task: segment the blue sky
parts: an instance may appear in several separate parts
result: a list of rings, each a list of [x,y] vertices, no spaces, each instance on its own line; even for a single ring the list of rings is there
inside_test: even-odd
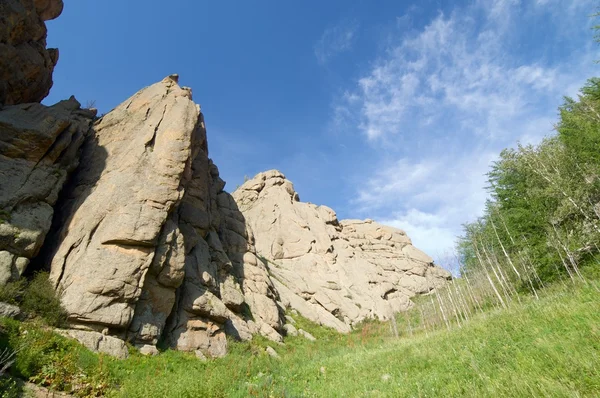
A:
[[[302,200],[333,207],[341,218],[371,218],[406,230],[416,246],[441,260],[452,247],[463,223],[480,215],[486,196],[484,175],[502,148],[522,143],[534,143],[551,133],[563,95],[574,95],[586,79],[598,73],[598,48],[592,39],[590,15],[598,4],[589,0],[357,1],[226,1],[220,2],[172,0],[85,1],[65,0],[65,10],[59,19],[49,22],[49,45],[60,49],[60,59],[54,75],[54,87],[45,102],[50,104],[74,94],[84,105],[92,100],[103,114],[142,88],[172,73],[180,73],[180,84],[191,87],[205,114],[210,152],[230,190],[260,171],[277,168],[293,181]]]

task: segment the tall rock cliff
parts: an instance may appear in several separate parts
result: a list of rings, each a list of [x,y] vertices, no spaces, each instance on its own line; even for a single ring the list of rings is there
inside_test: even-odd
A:
[[[355,324],[367,318],[388,319],[395,312],[406,310],[412,306],[410,298],[418,294],[425,294],[442,285],[451,277],[448,272],[434,265],[430,257],[413,246],[404,231],[378,224],[370,220],[338,220],[334,211],[329,207],[300,202],[292,184],[276,169],[259,174],[247,181],[232,194],[248,224],[254,232],[256,251],[268,264],[270,274],[284,306],[296,308],[304,317],[346,333]]]
[[[78,164],[78,151],[90,128],[94,112],[80,109],[80,104],[73,98],[49,107],[36,103],[7,106],[0,110],[0,285],[21,276],[30,260],[37,255],[50,228],[53,214],[53,207],[69,174]]]
[[[150,352],[162,335],[174,348],[188,351],[201,350],[205,355],[220,356],[226,353],[225,329],[244,340],[259,332],[280,341],[281,317],[276,302],[276,294],[269,280],[264,266],[256,260],[250,240],[235,204],[223,190],[225,183],[220,179],[216,166],[209,160],[203,116],[191,97],[191,90],[177,86],[177,76],[173,75],[139,92],[96,122],[92,132],[84,144],[79,167],[62,195],[62,201],[54,221],[57,232],[51,255],[51,279],[62,296],[72,327],[93,332],[104,332],[130,341]],[[246,307],[257,314],[252,321],[246,313]]]
[[[78,165],[80,147],[89,131],[95,112],[83,109],[73,97],[49,107],[38,103],[47,95],[52,84],[52,72],[58,57],[57,49],[46,49],[46,27],[44,21],[55,18],[62,12],[63,0],[1,0],[0,5],[0,285],[20,277],[29,263],[38,253],[50,228],[55,205],[59,194],[69,175]]]
[[[100,119],[93,110],[82,109],[73,97],[49,107],[39,104],[52,85],[52,72],[58,56],[57,50],[45,49],[46,21],[61,14],[62,0],[4,0],[0,2],[0,286],[21,276],[32,259],[37,268],[50,268],[50,277],[69,316],[70,330],[63,332],[91,348],[122,357],[127,356],[126,339],[146,353],[156,353],[159,339],[178,350],[195,351],[200,355],[223,356],[227,349],[227,335],[246,341],[258,333],[274,341],[283,341],[286,306],[294,308],[310,319],[343,332],[367,317],[388,318],[392,312],[409,308],[412,295],[430,292],[450,275],[432,264],[432,259],[413,247],[404,232],[367,221],[338,221],[334,212],[327,207],[301,203],[291,183],[278,171],[263,172],[230,195],[209,156],[204,118],[189,89],[178,85],[177,74],[141,90]]]

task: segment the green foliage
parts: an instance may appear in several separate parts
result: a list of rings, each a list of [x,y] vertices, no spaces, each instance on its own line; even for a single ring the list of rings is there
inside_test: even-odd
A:
[[[26,280],[21,279],[13,282],[9,282],[3,286],[0,285],[0,302],[4,302],[12,304],[18,304],[21,300],[26,288]]]
[[[8,347],[17,353],[15,362],[11,368],[12,375],[58,391],[67,391],[77,396],[86,397],[98,396],[104,393],[109,386],[108,374],[103,367],[103,358],[89,351],[74,341],[63,337],[47,329],[43,325],[33,322],[23,323],[8,319],[0,319],[0,349]]]
[[[281,397],[370,396],[391,397],[412,396],[433,397],[444,396],[499,397],[532,396],[562,397],[573,396],[597,396],[600,392],[600,302],[595,288],[581,284],[548,288],[539,300],[524,297],[521,303],[503,311],[493,309],[478,315],[460,328],[424,333],[408,333],[406,320],[399,320],[400,338],[393,338],[388,323],[367,321],[359,329],[345,336],[296,316],[296,325],[318,337],[317,341],[311,342],[301,337],[286,338],[285,345],[277,345],[258,336],[250,342],[230,342],[229,354],[224,358],[199,361],[191,354],[169,351],[154,357],[135,355],[124,361],[109,361],[108,366],[118,387],[110,391],[107,396],[135,398],[172,396],[181,397]],[[264,351],[269,344],[281,355],[279,359],[270,358]],[[413,328],[420,322],[416,315],[410,321]]]
[[[34,275],[32,280],[28,282],[24,279],[17,280],[0,287],[0,301],[18,305],[29,315],[43,319],[48,326],[61,327],[66,325],[67,317],[67,313],[62,307],[56,292],[48,279],[48,274],[41,272]]]
[[[597,267],[600,242],[600,79],[593,78],[583,87],[577,100],[566,98],[564,105],[560,107],[560,119],[556,127],[558,135],[544,139],[538,146],[519,146],[515,149],[505,149],[488,174],[488,187],[491,197],[482,216],[475,222],[465,225],[464,234],[457,245],[463,274],[490,274],[489,283],[501,291],[532,291],[546,283],[567,276],[573,278],[580,277],[582,267],[588,266]]]
[[[394,338],[388,323],[366,321],[357,330],[345,335],[317,325],[295,314],[296,327],[309,331],[319,339],[313,343],[302,337],[287,337],[283,346],[257,336],[250,342],[229,341],[229,354],[223,358],[200,361],[193,354],[168,350],[157,356],[149,357],[134,353],[127,360],[117,360],[91,353],[77,343],[59,336],[36,323],[25,323],[9,320],[0,320],[0,347],[9,344],[20,351],[12,374],[52,388],[65,390],[77,396],[138,397],[267,397],[376,396],[386,397],[409,396],[493,396],[497,397],[530,396],[566,397],[571,396],[597,396],[600,392],[600,304],[597,299],[598,289],[591,282],[547,287],[537,300],[523,296],[521,303],[502,311],[491,308],[474,316],[460,327],[424,332],[418,311],[399,317],[400,338]],[[264,352],[267,345],[275,348],[281,358],[272,358]]]
[[[560,138],[571,151],[575,157],[576,156],[583,162],[595,165],[600,164],[600,78],[591,78],[582,89],[577,101],[567,97],[564,104],[560,109],[560,121],[556,127]]]
[[[22,396],[22,389],[18,380],[12,377],[8,376],[0,376],[0,398],[18,398]]]
[[[61,305],[60,301],[55,290],[48,279],[48,274],[40,272],[35,275],[28,285],[24,292],[21,304],[22,309],[27,313],[36,315],[42,318],[49,326],[60,327],[65,326],[67,318],[67,314]]]

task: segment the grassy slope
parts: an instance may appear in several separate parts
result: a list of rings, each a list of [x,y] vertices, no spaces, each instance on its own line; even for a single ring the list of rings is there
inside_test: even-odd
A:
[[[539,302],[531,300],[502,312],[490,312],[461,328],[408,338],[390,339],[387,325],[368,324],[362,331],[346,336],[337,335],[305,324],[301,326],[312,331],[320,339],[313,343],[301,338],[286,339],[286,346],[273,346],[280,353],[281,359],[270,358],[262,351],[266,343],[259,339],[249,344],[232,344],[232,352],[226,358],[203,363],[186,354],[170,352],[151,358],[137,356],[122,362],[111,361],[107,364],[122,388],[116,395],[127,397],[267,396],[426,396],[433,397],[448,396],[497,397],[534,396],[555,397],[600,396],[600,292],[591,287],[571,287],[547,291]]]

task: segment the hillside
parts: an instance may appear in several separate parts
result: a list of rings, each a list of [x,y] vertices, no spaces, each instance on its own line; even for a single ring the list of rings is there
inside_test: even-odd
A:
[[[492,311],[473,320],[463,327],[410,337],[405,329],[399,339],[392,338],[388,324],[370,323],[350,335],[339,335],[317,326],[308,327],[305,321],[298,320],[319,339],[315,343],[299,338],[286,338],[284,346],[272,345],[281,357],[277,359],[265,354],[265,340],[233,344],[230,356],[201,363],[193,356],[171,351],[157,357],[144,357],[137,355],[126,360],[106,363],[121,390],[112,390],[116,396],[131,397],[195,396],[220,397],[269,396],[273,397],[296,396],[316,397],[327,396],[385,396],[389,397],[408,396],[435,397],[445,396],[494,397],[539,396],[550,397],[597,396],[600,392],[600,305],[596,288],[589,285],[551,287],[538,301],[531,298],[506,310]]]
[[[355,128],[344,133],[344,145],[329,131],[297,133],[298,121],[277,122],[277,113],[266,109],[241,118],[233,106],[215,114],[214,136],[190,87],[180,85],[179,74],[171,74],[153,84],[141,71],[135,89],[106,80],[106,88],[122,95],[113,109],[100,115],[92,100],[85,107],[71,94],[47,105],[60,53],[49,46],[47,22],[61,16],[64,0],[1,0],[0,5],[0,398],[34,396],[89,397],[447,397],[589,397],[600,395],[600,78],[591,77],[573,97],[561,96],[583,81],[581,75],[550,89],[561,78],[559,69],[509,65],[497,78],[520,90],[469,92],[480,84],[451,73],[443,79],[425,68],[427,56],[410,63],[412,42],[387,53],[405,56],[410,73],[401,79],[386,76],[399,72],[384,61],[375,62],[374,76],[358,80],[361,90],[381,98],[367,107],[352,90],[344,90],[344,101],[334,106],[334,123],[320,122],[300,107],[292,110],[315,125]],[[551,136],[540,128],[549,117],[497,112],[505,108],[527,108],[523,89],[548,90],[545,101],[563,98]],[[506,129],[523,132],[465,152],[469,139],[453,136],[463,131],[494,141],[494,125],[463,116],[489,100],[494,120],[507,118]],[[236,162],[254,174],[231,193],[225,187]],[[425,29],[451,29],[441,36],[468,49],[453,24],[431,24]],[[244,140],[234,143],[223,119],[242,120]],[[273,120],[272,130],[288,141],[266,140],[257,120]],[[497,37],[498,27],[475,34],[479,54],[488,53],[484,38]],[[432,47],[440,60],[469,55],[449,52],[446,39]],[[413,108],[428,108],[416,127],[400,122]],[[442,83],[448,78],[466,86],[462,97]],[[486,76],[497,68],[492,62],[465,74]],[[142,69],[149,71],[164,58],[177,60],[163,51]],[[200,83],[197,88],[210,104],[219,104],[219,96],[207,95]],[[414,87],[399,98],[395,80]],[[300,196],[335,204],[336,209],[300,200]],[[441,11],[434,21],[456,20],[458,7],[447,17]],[[413,75],[419,68],[427,80],[426,91]],[[343,159],[328,156],[340,148],[349,149]],[[299,191],[281,171],[288,167]],[[284,104],[301,90],[286,90]],[[421,140],[429,129],[437,132],[433,140]],[[226,66],[224,59],[208,55],[204,58]],[[226,146],[226,156],[213,155],[218,146]],[[220,35],[216,35],[199,42],[204,48]],[[363,158],[364,152],[377,149],[375,158]],[[366,141],[352,135],[366,128]],[[497,8],[484,5],[485,13],[495,14]],[[498,48],[487,56],[504,58]],[[313,196],[320,189],[335,196]],[[450,105],[437,116],[429,111]],[[218,93],[232,101],[231,90]],[[348,124],[353,113],[364,116]],[[246,59],[234,67],[246,70]],[[474,182],[480,176],[486,192]],[[523,11],[513,4],[511,14]],[[171,28],[159,30],[168,38]]]

